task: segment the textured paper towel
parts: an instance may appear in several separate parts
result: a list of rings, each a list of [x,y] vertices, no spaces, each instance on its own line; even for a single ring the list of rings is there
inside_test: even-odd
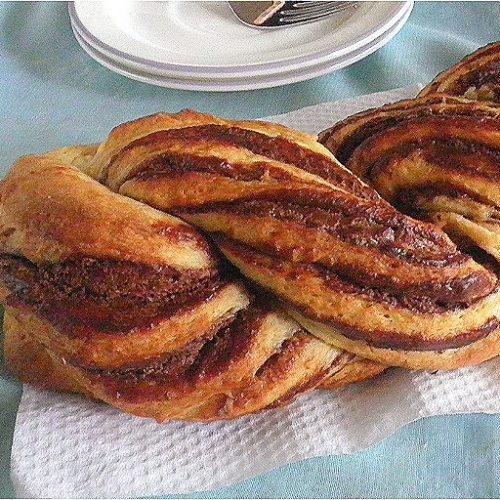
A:
[[[160,424],[123,414],[112,408],[80,397],[48,393],[25,385],[17,419],[12,452],[11,473],[18,497],[114,497],[155,495],[192,492],[226,486],[285,464],[314,456],[351,453],[378,442],[409,422],[422,417],[443,414],[481,412],[500,413],[500,358],[477,367],[435,374],[393,370],[372,381],[335,392],[317,391],[300,398],[287,408],[274,410],[228,422],[205,424],[168,423]],[[306,108],[269,119],[309,132],[316,132],[357,111],[415,95],[419,87],[411,87],[336,103],[327,103]]]

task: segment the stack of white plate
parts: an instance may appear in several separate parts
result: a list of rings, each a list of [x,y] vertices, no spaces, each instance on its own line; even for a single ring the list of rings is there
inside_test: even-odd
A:
[[[186,1],[148,2],[124,0],[96,1],[78,0],[68,5],[74,35],[82,48],[94,59],[111,70],[131,78],[151,84],[180,89],[208,91],[231,91],[272,87],[309,79],[346,67],[369,55],[390,41],[407,21],[413,6],[413,0],[386,2],[359,2],[357,7],[314,23],[292,27],[263,30],[242,25],[234,16],[227,2],[190,2]]]

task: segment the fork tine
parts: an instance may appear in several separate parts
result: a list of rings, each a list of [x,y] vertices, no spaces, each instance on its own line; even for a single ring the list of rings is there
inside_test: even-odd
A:
[[[280,16],[277,22],[281,25],[317,20],[327,16],[347,10],[353,7],[352,5],[345,5],[341,7],[333,7],[329,9],[325,9],[311,13],[304,14],[300,13],[290,14],[285,15],[285,12],[280,13]]]
[[[312,13],[318,11],[324,10],[335,6],[333,3],[329,2],[325,4],[327,5],[317,5],[305,8],[293,8],[283,9],[279,12],[282,14],[289,14],[293,15],[298,14],[303,14]]]
[[[329,2],[328,5],[321,6],[317,6],[313,8],[305,9],[294,9],[282,10],[279,14],[283,16],[291,17],[296,16],[302,16],[313,15],[317,13],[327,12],[334,11],[340,11],[345,9],[351,7],[351,3],[347,4],[342,1],[342,5],[334,4]]]
[[[314,8],[322,5],[326,5],[336,3],[338,3],[334,1],[305,1],[301,2],[289,2],[286,5],[288,8],[296,10],[306,10],[310,8]]]
[[[312,16],[301,18],[280,18],[274,26],[286,26],[296,24],[305,24],[311,22],[318,21],[339,13],[348,9],[343,9],[342,11],[326,12]]]
[[[303,11],[316,8],[318,7],[334,5],[341,5],[354,2],[350,1],[338,1],[332,0],[334,1],[304,1],[290,2],[287,6],[290,10]]]
[[[266,29],[305,23],[321,19],[328,16],[356,6],[359,2],[355,1],[341,1],[329,0],[331,1],[300,0],[253,1],[235,1],[229,0],[229,4],[234,14],[239,21],[253,27]]]

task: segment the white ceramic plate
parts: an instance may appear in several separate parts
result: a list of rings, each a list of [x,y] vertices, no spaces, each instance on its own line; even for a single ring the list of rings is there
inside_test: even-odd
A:
[[[152,74],[148,72],[143,72],[133,69],[110,58],[97,49],[81,36],[77,29],[73,26],[75,37],[84,50],[93,58],[102,65],[120,74],[136,80],[155,85],[185,90],[216,91],[250,90],[278,86],[310,79],[343,68],[360,60],[377,50],[391,40],[399,31],[406,22],[412,10],[412,3],[407,3],[405,12],[396,25],[373,41],[365,46],[345,56],[301,70],[295,70],[288,72],[258,77],[247,76],[246,78],[222,79],[211,78],[203,79],[183,79]]]
[[[92,47],[111,58],[136,70],[182,78],[195,76],[204,78],[225,76],[231,78],[252,75],[274,74],[297,69],[344,56],[368,44],[397,24],[412,2],[408,0],[395,2],[363,2],[354,10],[311,24],[288,29],[260,30],[243,25],[237,21],[226,2],[143,2],[120,0],[90,2],[79,0],[69,5],[70,17],[75,28]]]

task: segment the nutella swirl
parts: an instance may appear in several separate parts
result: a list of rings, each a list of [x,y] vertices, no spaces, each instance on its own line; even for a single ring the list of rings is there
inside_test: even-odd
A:
[[[40,385],[33,375],[37,368],[46,380],[41,385],[79,392],[104,401],[127,412],[161,421],[171,419],[206,421],[235,417],[285,403],[295,395],[313,389],[325,380],[336,386],[367,375],[353,373],[334,378],[352,357],[305,332],[272,301],[259,301],[246,288],[237,272],[220,259],[215,246],[193,228],[176,218],[113,192],[64,163],[64,159],[75,154],[65,151],[61,161],[56,152],[43,157],[25,157],[16,164],[3,183],[0,201],[0,281],[6,312],[5,330],[7,338],[9,363],[13,358],[22,379]],[[228,169],[215,163],[207,170],[222,173]],[[18,350],[27,349],[26,355],[11,353],[17,342]],[[368,376],[384,370],[383,366],[371,368]],[[176,163],[182,172],[187,172],[182,164]],[[37,366],[23,367],[28,361]]]
[[[77,257],[56,263],[36,265],[21,257],[3,254],[0,258],[0,278],[7,286],[10,292],[9,302],[26,304],[48,319],[60,331],[70,336],[84,335],[88,328],[111,334],[123,334],[140,327],[149,327],[183,309],[194,307],[209,298],[225,283],[216,269],[180,271],[168,266],[154,266],[126,261]]]
[[[320,134],[320,139],[335,155],[340,153],[348,168],[368,182],[386,199],[405,213],[437,223],[462,247],[468,247],[473,242],[500,260],[500,228],[498,223],[500,210],[500,110],[498,106],[438,95],[400,102],[358,114]]]

